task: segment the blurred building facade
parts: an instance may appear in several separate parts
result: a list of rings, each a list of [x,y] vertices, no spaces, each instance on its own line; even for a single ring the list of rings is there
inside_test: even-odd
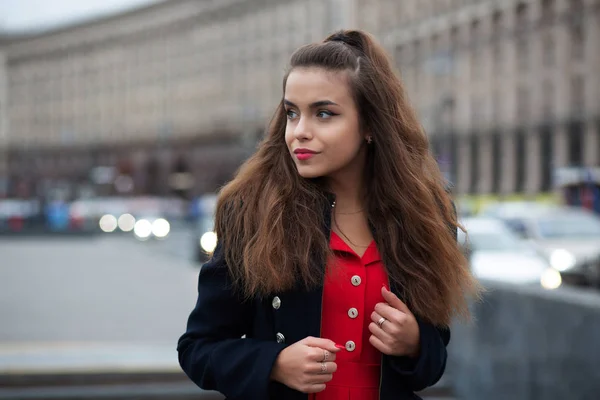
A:
[[[8,117],[7,113],[8,103],[7,73],[4,53],[0,51],[0,198],[5,197],[8,190],[8,159],[7,155],[8,145]]]
[[[229,178],[238,165],[253,149],[281,97],[281,79],[290,54],[302,44],[322,39],[327,34],[342,27],[361,27],[374,33],[393,55],[442,166],[460,193],[535,193],[552,189],[551,171],[556,165],[600,165],[599,83],[600,57],[598,53],[600,0],[221,0],[215,1],[169,0],[106,18],[43,33],[5,37],[0,43],[0,151],[6,152],[0,163],[0,176],[8,178],[8,194],[27,196],[58,184],[108,184],[110,191],[165,194],[177,188],[197,194],[212,190]],[[116,176],[121,176],[120,185],[113,185]]]
[[[488,194],[536,193],[552,191],[553,186],[553,171],[560,166],[588,167],[600,165],[600,10],[600,0],[532,0],[408,1],[380,0],[377,15],[364,24],[365,28],[375,32],[393,53],[412,100],[419,112],[441,166],[456,186],[457,193]]]
[[[7,79],[8,105],[6,111],[10,136],[6,148],[10,195],[27,196],[57,185],[85,186],[91,180],[99,185],[106,184],[113,193],[115,177],[120,176],[121,191],[165,195],[173,188],[188,189],[197,194],[214,189],[229,178],[245,157],[253,151],[280,99],[283,73],[290,54],[300,45],[320,39],[328,32],[347,23],[334,9],[344,9],[345,0],[221,0],[215,1],[171,0],[154,4],[115,16],[48,32],[24,36],[6,37],[2,48]]]

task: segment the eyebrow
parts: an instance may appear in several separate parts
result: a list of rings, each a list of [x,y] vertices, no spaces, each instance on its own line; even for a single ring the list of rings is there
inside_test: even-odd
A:
[[[339,105],[329,100],[324,100],[320,101],[317,101],[310,104],[308,107],[312,109],[320,107],[332,105],[335,106],[339,106]],[[286,99],[284,99],[284,104],[290,107],[294,107],[298,108],[299,107],[292,102]]]

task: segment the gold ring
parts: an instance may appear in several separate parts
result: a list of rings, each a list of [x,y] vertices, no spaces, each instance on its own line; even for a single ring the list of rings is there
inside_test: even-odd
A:
[[[381,329],[383,324],[386,320],[384,317],[382,317],[378,320],[377,324],[378,324]]]
[[[324,352],[323,359],[322,361],[324,362],[328,360],[329,358],[329,354],[330,354],[327,350],[323,350]]]

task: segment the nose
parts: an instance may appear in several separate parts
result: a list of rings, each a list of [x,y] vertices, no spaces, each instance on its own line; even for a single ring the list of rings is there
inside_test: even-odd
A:
[[[309,125],[309,121],[305,117],[301,116],[298,121],[294,129],[294,136],[297,140],[302,141],[308,140],[312,138],[311,130]]]

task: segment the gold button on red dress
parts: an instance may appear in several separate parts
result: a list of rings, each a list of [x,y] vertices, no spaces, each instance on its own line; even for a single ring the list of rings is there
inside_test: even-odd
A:
[[[327,383],[327,388],[322,392],[311,396],[312,400],[379,400],[380,371],[381,367],[381,353],[369,343],[371,334],[368,328],[375,305],[380,302],[384,302],[381,292],[382,285],[388,285],[388,279],[380,255],[373,241],[361,258],[332,230],[330,244],[335,256],[328,264],[323,293],[321,328],[321,337],[332,340],[338,344],[345,345],[345,350],[338,351],[336,362],[339,368],[333,375],[333,380]]]

